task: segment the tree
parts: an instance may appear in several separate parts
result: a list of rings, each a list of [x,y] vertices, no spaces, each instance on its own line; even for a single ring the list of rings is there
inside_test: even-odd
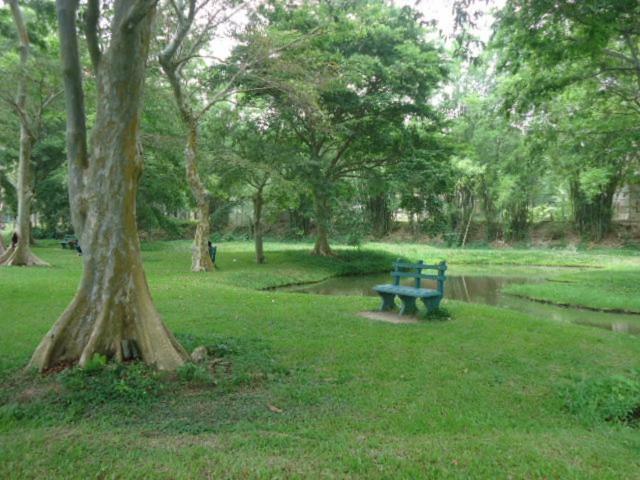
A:
[[[583,83],[566,88],[545,106],[544,113],[534,122],[530,137],[552,161],[553,168],[566,187],[571,201],[573,220],[578,231],[591,239],[599,241],[610,231],[613,217],[613,197],[618,188],[633,177],[640,165],[637,147],[640,137],[640,130],[635,126],[633,115],[628,114],[621,98],[600,94],[598,86],[591,83]]]
[[[152,23],[156,5],[156,0],[114,0],[108,16],[101,15],[99,0],[89,0],[85,14],[84,31],[95,77],[97,96],[97,110],[89,146],[87,140],[82,73],[76,29],[78,0],[56,0],[67,115],[67,153],[69,172],[69,193],[73,225],[83,251],[83,276],[75,298],[39,344],[31,359],[30,366],[42,370],[58,365],[77,363],[82,366],[98,353],[119,361],[138,358],[161,369],[174,369],[184,363],[188,355],[163,323],[152,301],[142,263],[135,214],[137,186],[143,163],[139,148],[139,119]],[[107,25],[106,35],[100,35],[100,25]]]
[[[166,29],[171,32],[165,36],[169,39],[158,56],[159,62],[173,92],[183,125],[186,131],[185,152],[185,163],[188,182],[197,207],[197,223],[192,254],[192,272],[212,271],[213,264],[209,254],[208,243],[211,229],[210,220],[210,210],[211,196],[200,176],[198,165],[199,128],[205,114],[217,103],[226,97],[234,88],[233,79],[219,83],[206,81],[201,77],[206,77],[208,69],[202,65],[200,56],[214,33],[217,26],[227,21],[230,15],[221,4],[218,8],[213,8],[213,3],[208,0],[189,0],[182,2],[168,2],[168,10],[164,16]],[[195,21],[197,12],[203,17],[199,23]]]
[[[50,95],[37,104],[29,97],[30,69],[30,41],[26,23],[21,9],[17,0],[6,0],[11,10],[19,41],[20,58],[19,71],[17,81],[17,94],[14,102],[3,97],[19,118],[20,124],[20,132],[18,174],[16,189],[18,207],[16,232],[19,240],[3,253],[0,257],[0,265],[27,266],[45,266],[49,264],[38,258],[30,249],[31,233],[31,213],[34,194],[33,190],[34,182],[32,164],[32,151],[41,134],[43,114],[48,105],[57,97],[56,93]]]
[[[440,119],[430,100],[446,73],[443,59],[437,48],[425,39],[425,31],[416,12],[409,8],[396,8],[381,1],[334,2],[307,2],[291,10],[274,3],[262,11],[266,34],[277,41],[295,33],[305,40],[273,57],[247,83],[270,97],[280,117],[298,138],[301,150],[300,161],[296,167],[300,179],[307,183],[313,199],[316,229],[316,240],[313,252],[318,255],[333,255],[329,240],[332,223],[332,212],[339,185],[346,179],[360,176],[366,171],[399,162],[418,147],[414,142],[418,137],[411,131],[417,123],[425,131],[436,133],[441,129]]]
[[[571,114],[564,119],[556,117],[555,124],[562,123],[562,129],[568,126],[567,119],[574,130],[567,139],[571,144],[583,132],[590,132],[581,140],[581,148],[567,148],[561,157],[569,157],[572,165],[570,187],[575,223],[579,231],[598,240],[608,232],[611,222],[613,193],[632,164],[638,160],[637,148],[632,146],[637,140],[637,130],[620,124],[637,123],[640,109],[640,4],[635,0],[606,1],[598,0],[574,1],[570,0],[509,0],[499,14],[498,28],[494,44],[500,49],[500,69],[512,74],[509,89],[505,90],[505,103],[508,108],[531,118],[537,114],[544,123],[544,116],[558,109],[554,102],[561,102]],[[573,102],[582,92],[589,92],[585,99]],[[594,151],[602,153],[597,160],[589,158]],[[615,142],[617,147],[607,150],[606,145]],[[616,135],[613,126],[623,127]],[[590,187],[587,195],[584,188],[588,183]],[[624,145],[630,148],[625,151],[620,148]],[[567,106],[567,100],[571,100],[573,105]],[[585,121],[590,117],[599,121]]]
[[[296,163],[297,151],[290,141],[285,127],[274,112],[270,112],[259,98],[245,98],[237,108],[217,111],[214,118],[208,120],[207,134],[215,139],[217,146],[213,153],[215,171],[221,186],[238,198],[251,200],[252,206],[252,227],[254,239],[256,261],[259,265],[265,262],[263,239],[264,233],[263,217],[265,209],[274,199],[286,196],[290,202],[296,195],[292,182],[285,179],[284,171]]]

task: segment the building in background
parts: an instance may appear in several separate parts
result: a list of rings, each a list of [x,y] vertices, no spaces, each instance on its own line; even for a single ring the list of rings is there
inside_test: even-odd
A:
[[[621,188],[614,196],[613,203],[614,211],[613,218],[614,222],[628,224],[640,224],[640,184],[628,184]]]

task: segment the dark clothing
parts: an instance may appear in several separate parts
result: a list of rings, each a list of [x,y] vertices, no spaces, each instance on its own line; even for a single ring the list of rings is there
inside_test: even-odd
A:
[[[12,247],[15,248],[18,242],[19,237],[18,236],[17,232],[14,232],[11,238]]]

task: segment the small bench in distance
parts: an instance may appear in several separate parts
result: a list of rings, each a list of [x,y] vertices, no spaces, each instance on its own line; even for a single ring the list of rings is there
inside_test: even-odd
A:
[[[60,243],[61,247],[64,249],[69,249],[74,250],[78,244],[78,241],[75,235],[65,235],[63,239]]]
[[[397,260],[393,265],[394,269],[391,273],[393,284],[378,285],[373,288],[382,298],[381,311],[393,310],[396,306],[394,297],[398,296],[403,303],[399,315],[411,315],[418,311],[416,304],[418,297],[424,303],[428,312],[432,312],[438,309],[444,294],[445,273],[447,266],[445,261],[432,265],[426,264],[421,260],[417,263],[410,263]],[[435,280],[437,284],[437,290],[421,287],[421,280]],[[414,278],[414,287],[400,285],[400,278]],[[437,274],[423,275],[422,270],[437,270]]]

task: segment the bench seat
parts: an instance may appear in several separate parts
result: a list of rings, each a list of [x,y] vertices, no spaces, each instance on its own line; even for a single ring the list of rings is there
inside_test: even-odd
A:
[[[411,296],[418,298],[441,297],[442,295],[439,291],[431,289],[421,288],[417,289],[412,287],[404,286],[397,286],[390,284],[384,284],[382,285],[378,285],[372,288],[374,291],[384,293],[391,293],[396,295]]]
[[[396,308],[395,300],[396,296],[401,300],[402,304],[399,315],[409,315],[417,313],[416,300],[420,299],[430,313],[437,310],[444,295],[445,272],[447,267],[444,261],[434,265],[425,264],[422,260],[417,263],[402,262],[399,258],[393,265],[394,269],[391,273],[393,284],[385,284],[377,285],[372,289],[379,294],[382,299],[381,311],[389,311]],[[421,288],[421,280],[436,280],[438,289]],[[415,279],[414,287],[400,285],[400,278]],[[422,270],[437,270],[437,275],[428,275],[422,274]]]

